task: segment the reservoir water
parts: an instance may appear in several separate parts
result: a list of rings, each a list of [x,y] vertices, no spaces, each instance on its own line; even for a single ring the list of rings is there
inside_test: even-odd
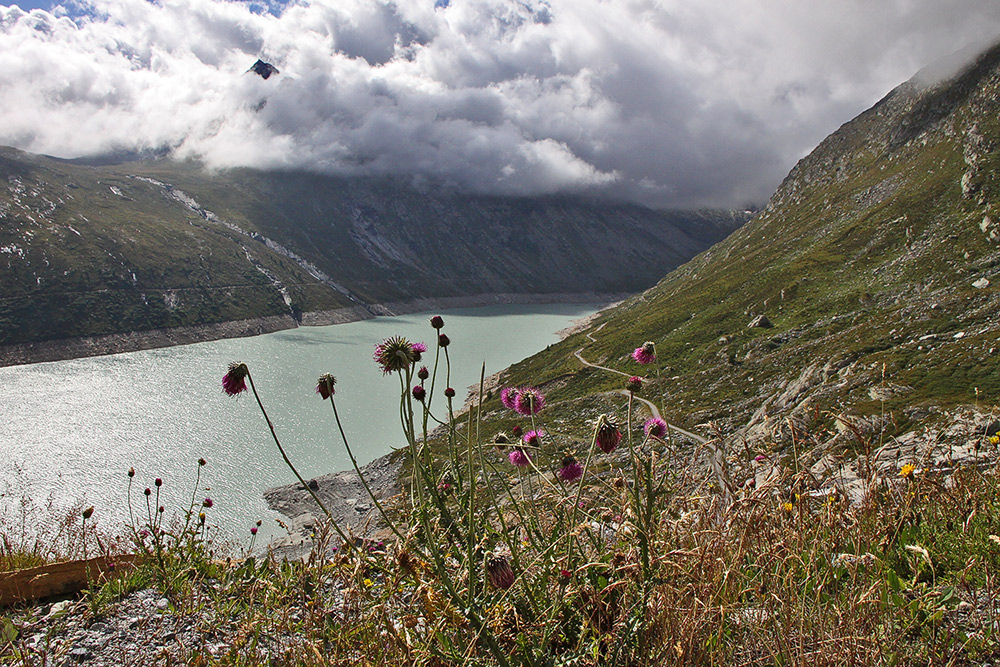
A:
[[[221,379],[231,361],[246,361],[282,444],[305,479],[351,467],[328,403],[315,395],[316,377],[325,372],[337,376],[336,404],[353,450],[362,465],[404,444],[398,420],[398,379],[384,376],[371,358],[375,343],[395,334],[428,344],[427,365],[432,365],[435,333],[428,323],[430,315],[441,314],[451,341],[452,383],[460,403],[470,385],[477,384],[483,362],[488,376],[558,340],[558,331],[596,310],[596,305],[556,304],[548,305],[493,306],[389,317],[325,327],[306,327],[269,334],[107,356],[0,368],[0,512],[13,516],[26,495],[39,508],[51,502],[54,514],[78,501],[95,507],[94,519],[112,531],[129,521],[126,497],[129,468],[134,466],[133,505],[145,512],[143,490],[162,478],[162,503],[175,516],[195,498],[212,497],[208,523],[218,525],[220,534],[244,544],[255,521],[263,520],[260,537],[280,534],[275,513],[268,509],[261,495],[266,488],[296,481],[279,456],[252,394],[230,398],[221,391]],[[194,489],[199,458],[206,459],[199,488]]]

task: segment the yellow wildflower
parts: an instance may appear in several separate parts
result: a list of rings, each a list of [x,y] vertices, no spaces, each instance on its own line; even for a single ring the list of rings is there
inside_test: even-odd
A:
[[[912,479],[915,470],[915,466],[911,464],[905,464],[900,471],[900,477],[907,479]]]

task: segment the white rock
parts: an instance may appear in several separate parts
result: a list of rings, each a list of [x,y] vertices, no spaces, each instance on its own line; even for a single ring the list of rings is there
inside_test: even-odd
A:
[[[972,283],[972,286],[979,289],[983,289],[990,286],[990,282],[987,278],[981,278]]]

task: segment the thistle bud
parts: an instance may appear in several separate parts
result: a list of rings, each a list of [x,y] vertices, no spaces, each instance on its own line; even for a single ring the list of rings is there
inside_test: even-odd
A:
[[[598,446],[604,454],[609,454],[615,450],[619,443],[622,436],[616,423],[606,415],[602,414],[599,418],[596,428],[596,441]]]
[[[496,588],[506,590],[513,586],[516,580],[516,576],[512,569],[508,560],[505,555],[500,555],[489,558],[486,565],[487,575],[489,583]]]
[[[335,394],[334,387],[336,383],[336,379],[332,374],[326,373],[319,377],[317,381],[316,392],[324,400],[328,399]]]

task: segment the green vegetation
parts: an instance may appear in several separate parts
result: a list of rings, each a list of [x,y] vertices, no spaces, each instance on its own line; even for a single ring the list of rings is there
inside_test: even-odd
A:
[[[698,462],[725,446],[725,433],[702,445],[643,429],[635,396],[609,396],[558,402],[523,388],[516,391],[534,404],[506,395],[504,412],[454,416],[454,405],[439,381],[449,373],[445,347],[427,353],[428,374],[423,376],[410,342],[384,340],[378,360],[400,386],[399,405],[387,406],[409,439],[407,487],[384,517],[397,536],[388,540],[339,539],[341,527],[321,521],[311,554],[299,563],[253,554],[253,538],[240,552],[211,538],[211,500],[202,498],[200,462],[189,506],[172,526],[162,518],[159,479],[144,491],[129,478],[129,507],[135,519],[126,532],[133,551],[143,557],[134,572],[87,591],[75,610],[40,622],[29,607],[9,612],[1,622],[4,664],[43,665],[65,659],[72,644],[63,641],[69,623],[106,627],[135,599],[157,600],[155,626],[177,641],[144,636],[128,650],[110,639],[118,660],[139,663],[150,658],[191,665],[255,665],[264,661],[296,665],[389,664],[440,665],[792,665],[981,664],[1000,653],[997,631],[1000,559],[1000,487],[997,483],[1000,440],[971,431],[954,434],[956,444],[977,443],[976,459],[952,472],[930,465],[865,469],[866,496],[859,502],[836,490],[819,488],[796,458],[748,448],[723,451],[723,465],[711,472]],[[234,363],[223,383],[234,396],[254,386],[248,367]],[[75,548],[107,549],[73,513]],[[885,434],[857,432],[855,447],[871,454]],[[319,381],[337,422],[333,378],[321,375]],[[537,440],[513,436],[514,425],[545,431]],[[567,475],[564,450],[576,447],[578,469]],[[603,416],[588,418],[595,411],[623,414],[617,425]],[[497,444],[498,429],[507,431],[507,443]],[[590,432],[583,443],[566,434]],[[801,431],[800,442],[823,436]]]

